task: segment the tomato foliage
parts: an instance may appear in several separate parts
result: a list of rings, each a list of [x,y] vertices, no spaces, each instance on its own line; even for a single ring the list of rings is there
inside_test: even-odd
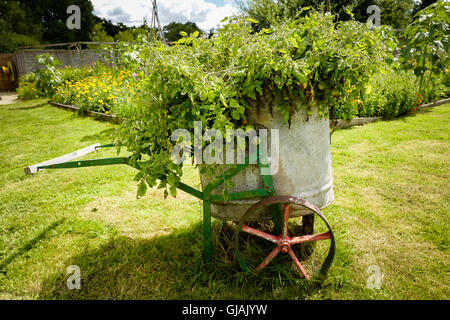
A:
[[[140,45],[127,45],[121,54],[122,64],[134,71],[135,76],[141,80],[140,89],[131,103],[120,104],[115,113],[124,120],[118,132],[117,142],[132,152],[133,163],[141,170],[135,179],[141,181],[139,196],[146,192],[146,184],[154,187],[159,179],[159,187],[175,196],[176,190],[174,186],[182,177],[182,165],[176,165],[171,160],[171,152],[175,142],[171,141],[172,132],[180,127],[193,133],[194,121],[201,121],[204,129],[215,128],[224,132],[229,128],[249,129],[252,125],[247,122],[247,111],[258,108],[264,103],[273,101],[272,112],[281,112],[287,124],[293,114],[301,110],[309,111],[314,107],[319,108],[320,116],[333,116],[337,112],[346,119],[356,115],[355,99],[373,74],[383,67],[393,45],[390,33],[383,28],[371,29],[365,24],[354,21],[334,22],[331,15],[311,11],[306,17],[267,29],[263,27],[257,34],[252,30],[253,19],[231,18],[211,39],[199,38],[197,32],[189,35],[184,33],[174,46],[165,46],[160,43],[148,43]]]
[[[422,10],[417,13],[414,22],[407,27],[404,33],[407,43],[402,53],[403,66],[407,69],[412,69],[416,75],[420,79],[419,90],[425,97],[428,101],[433,97],[428,97],[430,91],[435,85],[436,80],[448,71],[449,65],[449,35],[450,13],[450,5],[445,1],[439,1]]]

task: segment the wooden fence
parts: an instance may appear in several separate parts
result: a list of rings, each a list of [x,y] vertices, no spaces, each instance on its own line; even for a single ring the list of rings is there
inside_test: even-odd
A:
[[[105,56],[109,54],[106,52],[99,52],[96,50],[85,49],[81,50],[60,50],[38,49],[24,49],[13,54],[11,58],[19,77],[23,75],[36,70],[39,66],[36,66],[34,58],[39,55],[47,53],[52,55],[60,61],[63,65],[75,67],[88,66],[93,64],[98,61],[104,62],[106,61]]]

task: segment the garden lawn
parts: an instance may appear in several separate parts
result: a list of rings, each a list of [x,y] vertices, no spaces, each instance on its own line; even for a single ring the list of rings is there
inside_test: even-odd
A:
[[[331,223],[337,238],[336,258],[325,282],[319,286],[291,277],[268,277],[264,273],[258,278],[244,275],[238,267],[217,262],[206,266],[202,260],[202,234],[200,201],[180,191],[175,199],[170,197],[164,200],[162,190],[151,189],[142,199],[136,200],[135,170],[126,166],[118,166],[42,171],[33,177],[24,175],[23,168],[98,142],[105,143],[112,141],[113,125],[79,117],[70,112],[49,106],[42,99],[0,106],[0,299],[331,299],[447,299],[450,295],[449,213],[450,185],[450,105],[428,109],[407,117],[338,131],[332,136],[332,148],[335,202],[324,211]],[[71,265],[80,266],[82,279],[81,290],[67,290],[66,268]],[[383,274],[380,290],[366,288],[369,266],[378,266]],[[194,167],[187,167],[183,182],[199,187],[199,179]],[[114,151],[100,151],[90,157],[114,156]],[[214,219],[214,229],[220,223]]]

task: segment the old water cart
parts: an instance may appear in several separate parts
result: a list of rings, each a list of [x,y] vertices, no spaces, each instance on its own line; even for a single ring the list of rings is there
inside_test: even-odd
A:
[[[329,119],[317,116],[317,110],[313,110],[313,116],[298,111],[292,118],[290,127],[286,126],[280,114],[250,114],[251,121],[261,127],[278,130],[281,143],[279,149],[279,168],[276,174],[268,174],[269,162],[266,154],[257,148],[256,152],[248,153],[244,162],[227,169],[213,179],[201,173],[202,191],[178,181],[177,188],[202,200],[204,255],[205,261],[210,261],[212,256],[212,230],[211,217],[224,221],[235,221],[235,256],[243,270],[258,273],[266,267],[272,259],[280,253],[286,254],[293,260],[295,268],[308,280],[312,275],[324,276],[330,267],[334,258],[335,248],[334,236],[329,222],[321,211],[333,201],[333,191],[331,167]],[[77,158],[100,149],[114,147],[114,144],[101,145],[97,143],[69,154],[25,168],[26,174],[32,174],[45,169],[62,169],[124,164],[130,165],[130,157],[121,157],[87,160],[74,160]],[[243,233],[273,243],[273,249],[260,258],[260,263],[253,266],[247,263],[238,238]],[[294,248],[299,244],[322,242],[325,248],[320,264],[315,264],[314,270],[307,270],[296,256]],[[289,234],[289,218],[302,217],[302,227],[297,235]],[[254,221],[269,221],[273,222],[272,233],[254,227]],[[314,233],[314,220],[320,221],[324,228],[322,232]],[[223,185],[229,181],[234,186],[229,189],[226,199],[223,194]]]

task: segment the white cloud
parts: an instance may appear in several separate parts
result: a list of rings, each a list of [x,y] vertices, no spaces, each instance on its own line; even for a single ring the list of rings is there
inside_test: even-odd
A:
[[[238,11],[228,0],[224,0],[221,5],[209,2],[206,0],[159,0],[157,3],[160,21],[163,26],[173,21],[180,22],[193,21],[201,28],[206,31],[217,26],[224,17],[232,15]],[[94,6],[94,13],[99,16],[109,19],[116,23],[121,22],[127,25],[138,25],[142,24],[144,16],[150,23],[152,10],[150,0],[91,0]]]

